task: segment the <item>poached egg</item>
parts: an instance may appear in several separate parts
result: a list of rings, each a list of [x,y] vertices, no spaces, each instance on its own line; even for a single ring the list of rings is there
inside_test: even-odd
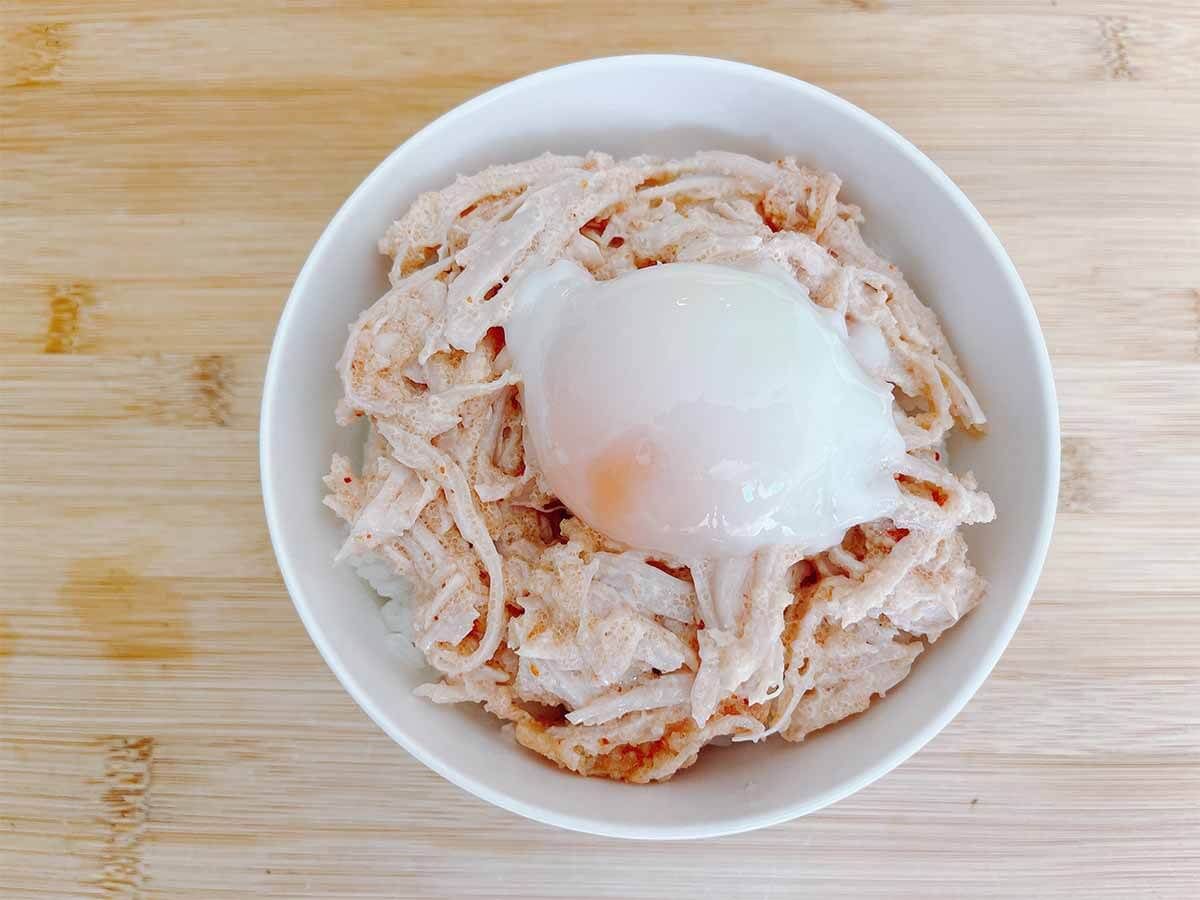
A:
[[[768,545],[800,546],[809,555],[839,543],[850,526],[888,515],[900,497],[892,472],[906,448],[894,422],[891,386],[867,374],[851,350],[843,319],[813,304],[804,288],[782,270],[777,274],[709,264],[677,263],[657,265],[598,282],[576,263],[564,260],[527,277],[519,287],[505,330],[506,345],[520,378],[527,444],[548,486],[571,512],[595,529],[631,547],[685,560],[742,556]]]

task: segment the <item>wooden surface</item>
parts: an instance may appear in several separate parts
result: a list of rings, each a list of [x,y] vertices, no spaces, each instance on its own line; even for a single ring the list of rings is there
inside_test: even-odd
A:
[[[704,4],[657,0],[641,13],[615,4],[470,3],[452,13],[432,5],[146,3],[8,3],[0,19],[0,560],[0,896],[656,897],[1186,897],[1200,886],[1200,35],[1200,5],[1181,2],[860,2]],[[554,831],[482,804],[427,771],[381,734],[333,679],[302,629],[277,574],[260,507],[256,453],[257,404],[270,338],[293,277],[334,209],[381,157],[431,118],[500,81],[574,58],[657,49],[747,59],[819,83],[880,116],[925,149],[965,190],[1002,238],[1032,293],[1054,360],[1062,409],[1064,478],[1055,542],[1036,599],[994,675],[962,715],[911,762],[856,796],[802,821],[735,838],[678,845],[623,843]]]

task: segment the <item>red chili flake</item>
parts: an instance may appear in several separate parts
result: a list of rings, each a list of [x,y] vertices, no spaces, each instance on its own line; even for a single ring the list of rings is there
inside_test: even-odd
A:
[[[608,745],[609,742],[607,738],[606,738],[601,737],[599,741],[600,745]]]
[[[355,411],[355,417],[359,417],[363,416],[364,413],[360,410],[359,411]]]
[[[348,484],[352,483],[352,478],[348,476],[344,478],[344,483]]]
[[[937,487],[932,488],[932,497],[939,506],[943,506],[948,500],[948,495]]]
[[[701,620],[698,623],[698,630],[702,630],[706,627],[704,622],[705,621]]]
[[[936,451],[934,453],[935,461],[940,461],[941,457],[941,456],[940,452]]]
[[[904,528],[895,528],[888,531],[889,536],[895,541],[900,541],[909,534],[909,530]]]

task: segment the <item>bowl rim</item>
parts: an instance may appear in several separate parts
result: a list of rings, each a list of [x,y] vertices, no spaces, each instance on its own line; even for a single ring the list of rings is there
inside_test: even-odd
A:
[[[291,600],[314,645],[347,692],[384,732],[420,762],[456,786],[495,806],[548,825],[608,837],[669,840],[725,836],[781,823],[814,812],[855,793],[906,761],[948,725],[982,686],[1010,642],[1030,602],[1047,555],[1054,524],[1060,476],[1060,422],[1052,368],[1046,344],[1032,302],[1012,262],[997,236],[958,186],[921,150],[881,120],[841,97],[795,77],[747,63],[711,57],[679,54],[629,54],[588,59],[534,72],[495,87],[447,111],[406,139],[382,160],[339,207],[312,248],[291,289],[277,325],[265,374],[259,424],[259,467],[265,514],[273,550]],[[739,816],[681,826],[628,826],[584,813],[566,813],[525,802],[442,761],[419,741],[396,726],[347,668],[327,640],[312,611],[285,544],[285,531],[275,500],[277,489],[269,461],[273,455],[272,428],[284,349],[298,318],[299,302],[324,251],[361,195],[380,187],[393,159],[432,133],[469,116],[479,108],[535,85],[628,64],[716,71],[782,85],[839,109],[862,127],[883,138],[915,163],[960,209],[1000,265],[1008,289],[1016,298],[1022,325],[1033,345],[1042,402],[1048,412],[1044,459],[1047,484],[1036,519],[1034,545],[1016,592],[1018,600],[992,636],[986,653],[930,722],[868,769],[821,794],[765,814]]]

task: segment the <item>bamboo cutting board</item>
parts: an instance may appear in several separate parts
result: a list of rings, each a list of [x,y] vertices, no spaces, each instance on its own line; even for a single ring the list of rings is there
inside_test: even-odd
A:
[[[7,897],[788,897],[1187,897],[1200,889],[1200,6],[1193,3],[1059,0],[698,4],[661,0],[649,5],[279,3],[5,3],[0,21],[0,560],[0,895]],[[335,681],[303,632],[275,569],[261,512],[256,459],[257,408],[268,346],[291,281],[333,210],[383,156],[429,119],[498,82],[570,59],[643,50],[687,52],[742,59],[815,81],[880,116],[928,152],[965,189],[1008,247],[1035,301],[1056,368],[1064,434],[1064,477],[1055,542],[1035,600],[1015,640],[981,693],[944,733],[892,775],[823,813],[755,834],[683,845],[631,844],[556,831],[484,805],[426,770],[380,733]]]

